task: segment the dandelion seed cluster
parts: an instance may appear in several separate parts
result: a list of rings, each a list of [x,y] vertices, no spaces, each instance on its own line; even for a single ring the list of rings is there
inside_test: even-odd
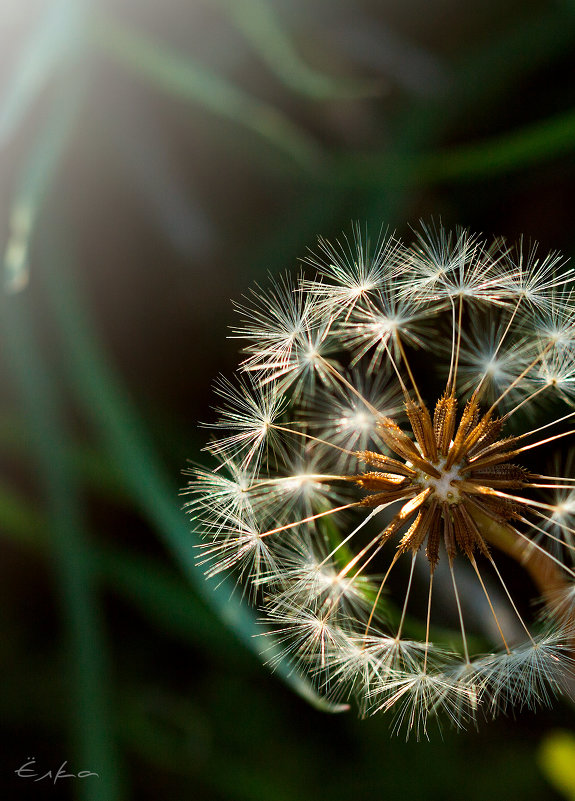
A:
[[[556,253],[541,258],[535,248],[489,244],[461,229],[451,234],[439,226],[423,226],[410,246],[384,234],[372,245],[359,226],[334,246],[323,240],[300,273],[255,289],[238,307],[241,321],[234,333],[245,345],[237,380],[216,383],[221,405],[209,450],[217,462],[213,470],[193,469],[187,506],[204,538],[199,560],[210,577],[231,570],[267,622],[267,629],[284,652],[330,698],[356,697],[362,714],[393,710],[395,725],[426,736],[430,716],[460,725],[514,706],[534,706],[573,688],[575,483],[570,460],[551,456],[569,447],[575,416],[575,274]],[[542,599],[535,616],[528,601],[533,593]]]

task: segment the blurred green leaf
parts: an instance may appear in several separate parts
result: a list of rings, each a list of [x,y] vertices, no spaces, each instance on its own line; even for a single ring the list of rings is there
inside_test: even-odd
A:
[[[409,186],[434,185],[452,181],[478,180],[491,175],[502,175],[514,170],[521,170],[531,165],[558,157],[575,149],[575,111],[571,110],[560,115],[497,137],[452,149],[419,153],[406,150],[394,150],[384,153],[363,153],[344,154],[334,157],[334,168],[324,173],[325,179],[338,185],[356,186],[359,182],[366,187],[372,185],[385,185],[386,190],[402,190]]]
[[[474,144],[423,156],[419,164],[415,165],[414,172],[418,180],[428,183],[438,183],[451,180],[473,180],[480,176],[504,174],[575,150],[575,110],[570,111],[514,131],[507,134]]]
[[[521,7],[521,13],[515,14],[507,27],[500,31],[490,31],[488,36],[480,42],[464,48],[453,69],[453,84],[445,103],[444,114],[445,119],[451,121],[463,119],[468,126],[471,120],[484,122],[486,115],[494,115],[497,104],[508,102],[518,86],[543,67],[558,61],[570,50],[575,42],[575,7],[573,3],[560,1],[552,3],[539,5],[535,8]]]
[[[432,146],[459,119],[483,118],[487,110],[538,65],[558,59],[575,41],[575,10],[572,5],[561,3],[514,19],[512,25],[469,51],[467,47],[452,68],[448,90],[430,102],[426,99],[410,103],[391,118],[393,133],[388,150],[376,152],[344,151],[334,154],[328,167],[321,173],[320,180],[333,189],[362,190],[362,198],[357,205],[358,210],[365,206],[370,190],[374,199],[373,210],[366,213],[369,219],[385,219],[387,223],[396,221],[398,208],[405,204],[405,191],[449,181],[476,180],[484,176],[503,174],[554,158],[575,148],[575,112],[569,111],[531,125],[516,129],[507,134],[457,148],[435,151]]]
[[[131,501],[121,480],[121,474],[115,464],[111,463],[105,452],[95,446],[67,441],[62,445],[75,473],[88,490],[104,497],[109,501],[125,505]],[[0,445],[3,452],[21,460],[26,458],[27,452],[31,445],[30,433],[23,421],[13,415],[0,415]],[[0,493],[5,489],[0,485]],[[26,506],[23,500],[21,505]]]
[[[199,104],[210,111],[249,129],[266,139],[303,167],[310,169],[316,168],[321,158],[320,149],[310,136],[299,128],[282,112],[251,95],[187,56],[180,55],[162,46],[153,40],[113,23],[108,24],[102,23],[95,27],[94,35],[97,44],[120,64],[143,76],[154,85],[173,96]]]
[[[109,678],[106,643],[95,590],[90,549],[83,523],[76,479],[61,443],[66,442],[67,434],[63,420],[58,389],[42,358],[31,322],[27,292],[12,297],[0,292],[0,316],[3,333],[3,342],[22,399],[32,435],[32,452],[48,511],[49,546],[62,609],[67,640],[66,665],[70,687],[67,707],[71,726],[70,737],[75,759],[99,773],[99,783],[79,782],[74,789],[78,797],[87,801],[98,801],[103,797],[110,801],[117,801],[125,797],[116,743],[111,735]],[[8,508],[4,497],[4,512],[15,510]]]
[[[539,754],[539,763],[544,774],[553,787],[570,801],[575,801],[575,735],[568,731],[554,731],[547,734],[540,745]]]
[[[213,611],[191,593],[187,584],[181,577],[154,563],[152,559],[130,553],[118,548],[98,548],[95,555],[95,569],[112,592],[128,601],[144,615],[150,622],[155,623],[160,630],[232,664],[245,661],[244,652],[238,649],[233,641],[223,636],[223,625]]]
[[[47,524],[46,518],[20,496],[5,485],[0,484],[0,536],[4,539],[8,539],[27,546],[37,548],[42,541],[43,549],[47,550],[47,538],[46,534]]]
[[[219,4],[269,67],[285,85],[298,92],[317,99],[340,98],[356,98],[376,94],[378,89],[374,81],[357,81],[346,78],[334,78],[312,69],[300,56],[293,45],[272,5],[264,0],[207,0]]]

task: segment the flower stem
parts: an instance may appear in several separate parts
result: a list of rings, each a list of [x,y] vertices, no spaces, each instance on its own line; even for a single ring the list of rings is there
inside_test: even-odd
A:
[[[512,528],[495,520],[475,507],[470,513],[486,541],[518,562],[526,569],[541,593],[547,605],[552,608],[560,596],[568,590],[568,581],[565,574],[556,563],[541,550],[530,546],[524,539],[520,538]]]

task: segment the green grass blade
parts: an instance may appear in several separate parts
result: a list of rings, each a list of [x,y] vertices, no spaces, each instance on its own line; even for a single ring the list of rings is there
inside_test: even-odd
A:
[[[575,150],[575,110],[570,111],[514,131],[508,134],[483,141],[476,144],[430,154],[423,157],[419,164],[415,166],[414,173],[418,180],[428,183],[439,183],[456,180],[475,180],[479,177],[503,174],[524,168],[543,161],[552,159]]]
[[[9,235],[4,255],[5,287],[10,292],[17,292],[27,285],[29,277],[28,255],[39,214],[45,197],[65,151],[66,146],[72,133],[81,98],[82,86],[80,81],[74,80],[63,83],[41,128],[26,161],[18,182],[11,204],[9,215]]]
[[[511,24],[501,32],[491,31],[487,39],[479,44],[465,49],[454,70],[454,84],[445,112],[449,119],[464,119],[467,127],[474,120],[483,120],[486,116],[497,117],[493,105],[504,102],[517,91],[516,87],[545,67],[564,58],[566,52],[571,51],[575,42],[575,6],[569,2],[545,4],[532,10],[524,8],[521,14],[513,17]]]
[[[125,797],[110,719],[110,699],[105,639],[96,596],[90,549],[83,526],[75,477],[61,445],[67,439],[56,388],[40,357],[29,314],[27,295],[9,296],[2,294],[0,298],[0,313],[7,356],[22,397],[32,436],[33,453],[47,505],[51,537],[50,545],[65,624],[70,687],[69,700],[71,750],[70,762],[75,761],[81,769],[96,771],[100,775],[97,781],[78,782],[74,789],[81,801],[118,801]]]
[[[575,42],[575,8],[564,5],[516,19],[511,27],[474,50],[466,53],[453,65],[449,90],[431,104],[426,101],[414,103],[393,119],[394,135],[391,142],[400,143],[405,135],[419,139],[416,148],[398,144],[389,151],[369,152],[335,153],[319,178],[331,189],[372,188],[376,196],[380,191],[391,196],[422,185],[458,180],[475,180],[483,175],[502,174],[550,159],[570,151],[575,145],[575,114],[571,111],[484,142],[444,151],[429,150],[451,123],[460,118],[473,119],[474,115],[483,116],[527,74],[536,67],[559,58]],[[388,221],[388,204],[384,203],[379,217]]]
[[[398,153],[355,154],[335,157],[333,169],[325,171],[324,176],[328,183],[351,186],[380,186],[384,181],[387,187],[398,189],[419,185],[432,185],[456,181],[474,181],[484,177],[501,175],[558,157],[575,150],[575,111],[570,111],[525,127],[505,135],[491,138],[474,144],[452,149],[420,154]]]
[[[343,98],[356,98],[376,94],[377,87],[371,82],[331,77],[313,69],[302,59],[293,45],[274,9],[270,4],[261,0],[216,0],[238,29],[275,74],[286,86],[300,93],[316,99]]]
[[[187,56],[180,55],[160,45],[153,40],[113,23],[107,24],[102,23],[94,28],[95,43],[120,64],[144,77],[152,84],[171,95],[199,105],[219,116],[227,118],[263,137],[301,166],[311,170],[320,162],[320,149],[309,135],[296,126],[290,119],[276,108],[257,99]]]

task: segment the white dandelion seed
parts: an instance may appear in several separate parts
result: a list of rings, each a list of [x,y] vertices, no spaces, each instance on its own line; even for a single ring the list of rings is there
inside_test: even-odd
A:
[[[573,637],[564,631],[552,631],[542,634],[531,642],[524,643],[512,649],[507,653],[490,655],[477,660],[472,666],[480,685],[484,712],[494,715],[511,707],[533,709],[540,705],[550,706],[554,696],[568,689],[573,680],[575,663],[572,655]]]
[[[256,376],[262,385],[273,383],[275,388],[284,392],[290,387],[295,396],[303,396],[306,391],[313,392],[317,380],[328,384],[332,382],[331,368],[338,365],[330,357],[334,344],[330,336],[331,320],[318,320],[313,313],[313,299],[300,291],[287,275],[283,280],[273,284],[269,294],[257,289],[244,304],[237,306],[244,320],[244,326],[234,329],[235,336],[249,341],[244,349],[248,356],[242,363],[241,369]]]
[[[205,567],[206,576],[210,578],[235,569],[240,580],[245,579],[243,583],[244,591],[253,596],[259,581],[270,572],[277,572],[275,556],[273,550],[255,520],[245,515],[240,519],[231,517],[223,510],[225,522],[220,525],[214,525],[212,519],[202,527],[202,520],[199,521],[199,534],[211,538],[199,546],[198,565]]]
[[[523,324],[528,335],[537,334],[543,346],[549,346],[558,351],[565,350],[572,353],[575,346],[575,280],[570,280],[551,288],[544,303],[526,313],[523,319]]]
[[[402,292],[409,297],[415,293],[427,301],[442,299],[452,302],[463,299],[482,300],[491,305],[504,303],[505,290],[503,286],[509,275],[509,270],[504,268],[497,253],[500,243],[496,242],[490,247],[478,237],[471,235],[467,230],[460,228],[454,233],[433,224],[429,226],[422,223],[421,231],[416,232],[417,239],[409,251],[410,265],[401,282]]]
[[[206,449],[218,457],[223,457],[226,464],[231,458],[234,462],[241,460],[241,469],[249,468],[256,469],[266,447],[274,449],[278,439],[274,427],[274,423],[281,413],[287,402],[285,398],[277,393],[273,388],[262,387],[249,378],[241,377],[236,385],[222,377],[216,382],[215,390],[225,403],[216,409],[220,416],[216,422],[209,424],[212,429],[231,431],[229,435],[219,439],[212,440]]]
[[[392,712],[394,716],[393,728],[397,732],[403,729],[408,734],[413,731],[417,739],[429,738],[428,721],[430,717],[438,721],[440,728],[442,715],[458,727],[463,727],[469,720],[474,718],[477,707],[477,698],[471,687],[453,681],[437,672],[423,671],[400,677],[388,683],[386,690],[386,699],[374,711]]]
[[[319,238],[319,254],[313,254],[304,259],[304,262],[316,268],[319,277],[314,280],[301,280],[301,291],[313,299],[314,315],[328,317],[337,316],[347,319],[356,305],[372,296],[378,291],[386,288],[402,268],[402,247],[393,235],[381,232],[372,247],[369,235],[357,223],[353,229],[353,236],[351,242],[345,235],[341,241],[337,240],[335,246],[323,238]]]
[[[522,237],[516,248],[504,249],[504,256],[508,269],[508,274],[506,278],[506,286],[511,298],[524,299],[530,306],[549,311],[553,306],[553,297],[558,288],[571,285],[575,277],[575,270],[571,268],[567,269],[565,260],[560,253],[552,252],[540,258],[537,245],[533,243],[526,251]]]
[[[284,648],[284,652],[297,664],[302,665],[309,669],[315,670],[326,667],[329,655],[343,640],[345,635],[335,619],[330,609],[314,611],[303,608],[298,604],[284,601],[279,604],[269,606],[267,610],[266,623],[272,623],[271,633]]]
[[[304,412],[310,431],[322,438],[349,451],[371,450],[375,447],[382,448],[383,444],[378,432],[378,421],[381,415],[396,418],[403,413],[403,399],[394,377],[384,371],[371,371],[366,374],[353,369],[350,374],[343,374],[355,392],[345,385],[329,388],[320,388]],[[349,462],[349,457],[340,452],[337,457],[341,460]]]
[[[254,495],[248,490],[253,481],[253,475],[250,470],[243,469],[230,460],[226,460],[219,470],[207,470],[200,467],[185,469],[184,474],[192,476],[187,488],[182,490],[182,495],[191,495],[191,499],[185,502],[184,507],[192,518],[199,517],[207,520],[212,514],[215,521],[222,521],[221,509],[226,510],[229,515],[236,518],[242,514],[253,510]]]
[[[535,386],[540,389],[549,387],[555,389],[567,402],[572,402],[575,398],[575,340],[572,349],[554,349],[543,357],[533,378]]]
[[[385,362],[390,349],[397,355],[399,351],[399,338],[411,344],[421,345],[428,330],[423,322],[432,312],[431,308],[426,308],[415,298],[403,297],[395,287],[394,282],[389,285],[362,306],[357,306],[347,319],[341,322],[338,329],[341,343],[353,353],[352,365],[356,365],[369,353],[370,358],[367,368],[367,372],[380,369]]]

